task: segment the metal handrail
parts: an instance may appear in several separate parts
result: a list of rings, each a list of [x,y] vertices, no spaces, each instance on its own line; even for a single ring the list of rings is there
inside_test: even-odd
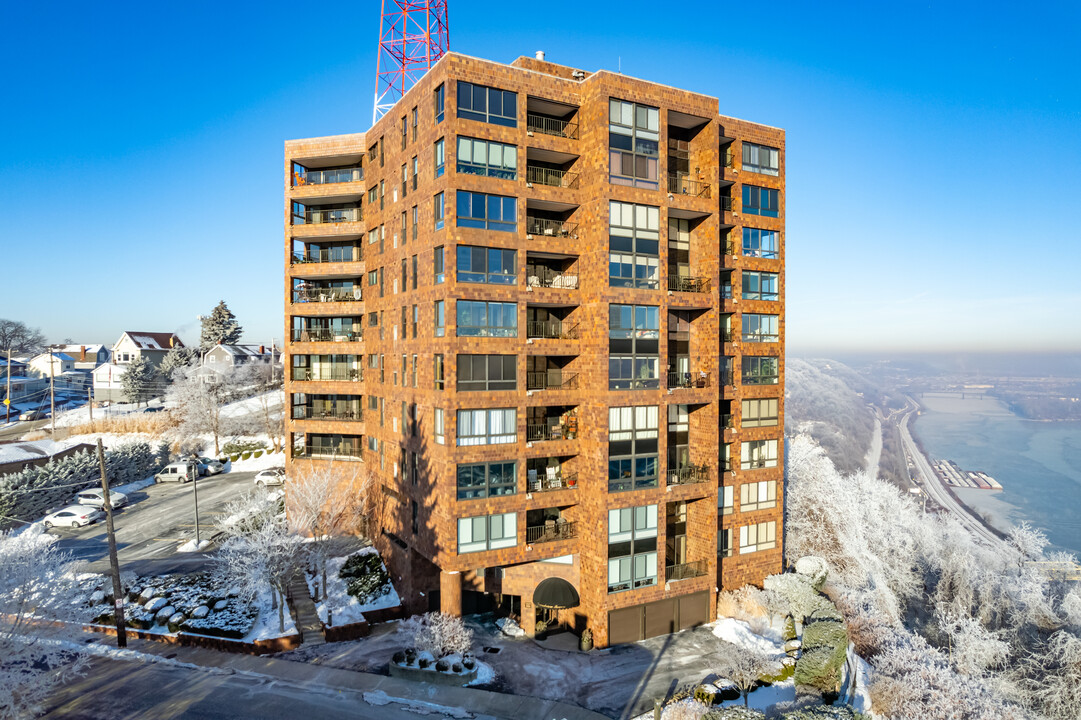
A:
[[[531,493],[568,489],[575,489],[577,485],[577,473],[559,473],[553,481],[546,477],[538,476],[537,480],[528,483],[527,491]]]
[[[557,541],[577,538],[577,525],[574,521],[569,522],[565,521],[561,522],[558,521],[550,525],[526,527],[526,544],[532,544]]]
[[[577,324],[568,328],[562,321],[555,320],[553,321],[527,321],[527,338],[538,339],[578,339],[578,326]]]
[[[357,262],[363,259],[362,249],[358,246],[354,246],[349,248],[339,248],[342,250],[349,250],[350,257],[334,256],[338,253],[331,252],[335,249],[321,249],[317,253],[307,252],[293,252],[290,264],[324,263],[335,262]]]
[[[573,189],[577,189],[579,185],[579,177],[578,173],[536,166],[527,166],[526,179],[528,183],[545,185],[555,187],[561,187]]]
[[[526,390],[566,389],[574,389],[578,387],[578,375],[576,374],[564,377],[561,370],[548,370],[546,371],[528,371]]]
[[[292,412],[292,419],[317,419],[352,421],[359,421],[363,420],[363,410],[342,410],[331,407],[322,409],[309,406],[294,406]]]
[[[706,574],[706,562],[701,560],[672,565],[666,565],[665,572],[666,582],[677,581],[702,576]]]
[[[721,151],[721,163],[724,168],[733,168],[735,155],[731,147],[728,147]]]
[[[688,464],[677,468],[669,472],[668,484],[673,485],[679,485],[703,483],[709,481],[709,467],[705,465]]]
[[[293,292],[293,303],[328,302],[358,302],[363,300],[361,286],[357,285],[351,291],[338,288],[304,288]]]
[[[362,340],[363,336],[363,332],[359,330],[335,330],[327,328],[294,328],[292,331],[292,340],[295,342],[354,342]]]
[[[540,235],[556,237],[570,237],[577,238],[578,223],[570,223],[527,215],[526,220],[526,232],[530,235]]]
[[[526,438],[527,442],[569,439],[575,439],[574,434],[569,432],[564,436],[564,426],[557,424],[553,425],[545,424],[527,424],[526,431]]]
[[[578,289],[578,275],[554,270],[544,266],[527,267],[527,286],[534,287],[569,289]]]
[[[308,170],[294,173],[294,186],[331,184],[362,181],[364,177],[363,168],[330,168],[319,170]]]
[[[706,388],[710,387],[710,373],[701,371],[689,371],[685,372],[668,372],[667,386],[669,389],[692,388]]]
[[[361,208],[342,208],[321,210],[308,208],[302,217],[304,224],[319,224],[349,222],[356,222],[361,220]]]
[[[343,443],[339,445],[325,445],[321,444],[315,445],[307,445],[294,448],[294,457],[335,457],[358,458],[362,457],[362,448],[360,442],[352,443]]]
[[[710,293],[710,279],[707,277],[696,277],[677,275],[669,275],[668,280],[668,290],[676,292],[705,293]]]
[[[535,113],[527,113],[527,130],[570,139],[578,139],[578,126],[576,122],[555,118]]]
[[[732,198],[729,196],[723,196],[719,198],[720,204],[720,209],[723,211],[732,212]]]
[[[292,368],[291,380],[296,381],[347,381],[358,382],[363,380],[363,370],[358,368],[330,366],[318,366],[313,368],[299,367]]]
[[[680,173],[669,173],[668,178],[668,192],[674,194],[689,195],[701,198],[711,198],[711,186],[709,183],[693,178],[688,175]]]

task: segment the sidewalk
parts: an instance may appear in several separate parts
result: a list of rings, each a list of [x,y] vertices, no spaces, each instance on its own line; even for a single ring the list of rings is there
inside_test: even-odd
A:
[[[407,681],[391,677],[274,658],[219,652],[202,648],[171,645],[128,637],[128,649],[198,666],[269,677],[302,687],[312,685],[376,694],[374,705],[396,702],[406,705],[431,704],[461,708],[474,715],[513,720],[610,720],[606,716],[568,703],[532,697],[518,696],[462,687],[445,687]],[[85,637],[101,645],[115,648],[116,638],[85,632]]]

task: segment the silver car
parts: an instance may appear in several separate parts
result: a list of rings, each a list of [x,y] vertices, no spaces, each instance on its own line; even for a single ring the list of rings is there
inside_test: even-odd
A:
[[[60,526],[76,528],[90,524],[102,518],[105,514],[99,509],[83,505],[72,505],[47,515],[43,520],[44,527],[48,529],[56,526]]]
[[[100,508],[104,508],[104,495],[101,489],[92,489],[78,492],[75,501],[81,505],[86,505]],[[121,507],[128,502],[127,496],[123,493],[116,491],[110,491],[110,503],[114,509]]]
[[[200,457],[197,462],[199,466],[200,474],[209,476],[221,473],[224,469],[223,463],[215,459],[207,457]]]
[[[286,477],[284,468],[277,467],[262,470],[254,477],[254,484],[263,487],[275,485],[283,485]]]

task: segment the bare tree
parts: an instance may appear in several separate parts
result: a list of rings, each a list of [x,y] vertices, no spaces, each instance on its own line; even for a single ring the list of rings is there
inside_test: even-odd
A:
[[[174,411],[179,420],[178,431],[183,437],[205,433],[214,436],[214,455],[220,454],[220,438],[228,433],[229,418],[223,414],[223,408],[234,396],[239,383],[243,381],[242,374],[228,370],[204,373],[200,367],[179,367],[173,374],[174,381],[167,392],[166,399],[177,405]]]
[[[37,328],[31,328],[21,321],[8,320],[0,318],[0,350],[5,352],[9,350],[14,354],[33,354],[45,348],[46,344],[45,335]]]
[[[254,394],[259,402],[259,425],[270,439],[275,452],[284,446],[285,428],[285,408],[282,378],[274,364],[252,363],[235,372],[237,376],[234,383],[238,390],[242,388],[247,393]]]
[[[763,653],[736,645],[732,646],[724,652],[725,660],[720,672],[734,683],[743,697],[745,706],[748,706],[748,696],[763,675],[776,671],[778,667],[777,659]]]

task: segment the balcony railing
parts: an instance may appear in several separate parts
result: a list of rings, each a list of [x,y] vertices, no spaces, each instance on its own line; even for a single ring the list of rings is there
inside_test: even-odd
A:
[[[688,195],[703,198],[711,198],[711,185],[703,181],[692,178],[687,175],[676,173],[670,173],[668,177],[668,192],[673,194]]]
[[[531,371],[527,372],[527,390],[570,389],[576,389],[578,386],[578,375],[564,375],[561,370],[550,370],[546,371]]]
[[[738,253],[738,249],[736,243],[730,239],[726,239],[721,242],[721,246],[726,256],[736,256]]]
[[[358,182],[364,179],[363,168],[337,168],[335,169],[311,170],[294,173],[294,186],[331,184],[353,182]]]
[[[738,335],[733,331],[729,329],[720,329],[720,335],[722,342],[729,343],[736,342],[738,339]]]
[[[527,131],[573,139],[578,139],[578,123],[551,117],[535,113],[527,113]]]
[[[555,237],[577,237],[577,223],[572,223],[526,215],[526,232],[530,235],[539,235]]]
[[[570,326],[561,321],[555,320],[549,321],[527,321],[527,338],[534,339],[577,339],[579,335],[578,329],[578,325]]]
[[[564,426],[559,424],[546,424],[528,424],[526,428],[526,440],[529,442],[570,439],[572,440],[576,438],[576,432],[568,429]]]
[[[733,168],[735,155],[731,147],[728,147],[721,150],[720,155],[721,165],[726,168]]]
[[[678,581],[702,576],[706,574],[707,565],[704,560],[699,560],[680,564],[670,565],[666,565],[665,570],[665,574],[666,582]]]
[[[577,473],[560,473],[553,477],[540,477],[527,483],[527,491],[531,493],[543,492],[566,489],[574,489],[577,485]]]
[[[294,224],[318,224],[352,222],[361,221],[361,208],[319,209],[309,208],[301,215],[296,213],[293,217]]]
[[[704,293],[710,293],[710,279],[707,277],[694,277],[678,275],[669,275],[668,280],[668,290],[675,292]]]
[[[719,198],[720,202],[720,208],[722,211],[731,212],[732,210],[732,198],[729,196],[723,196]]]
[[[731,300],[733,296],[732,295],[732,286],[730,283],[726,283],[719,286],[720,298],[723,300]]]
[[[303,419],[328,420],[359,421],[363,419],[363,413],[360,408],[346,409],[332,406],[328,407],[294,406],[292,409],[292,419]]]
[[[343,442],[336,444],[311,444],[300,447],[294,447],[294,457],[320,457],[351,458],[360,459],[362,455],[362,448],[359,440],[355,442]]]
[[[354,262],[362,260],[362,253],[360,247],[349,247],[347,248],[325,248],[315,252],[294,252],[291,260],[293,264],[344,262]]]
[[[526,538],[526,544],[533,544],[565,540],[577,538],[577,523],[569,522],[561,520],[551,521],[542,526],[527,527]]]
[[[349,381],[358,382],[363,380],[363,371],[359,368],[328,366],[307,367],[293,367],[291,378],[294,381]]]
[[[709,481],[709,468],[705,465],[701,465],[688,464],[679,467],[669,472],[668,484],[673,485],[681,485],[703,483]]]
[[[681,389],[706,388],[710,387],[710,373],[701,371],[669,372],[667,379],[667,389]]]
[[[718,379],[721,386],[726,387],[733,387],[734,375],[731,369],[723,369],[719,371],[719,377]]]
[[[577,173],[554,169],[536,166],[527,166],[526,179],[528,183],[537,184],[555,187],[561,187],[573,189],[577,189],[579,184],[579,177]]]
[[[351,289],[337,288],[302,288],[293,291],[293,303],[324,302],[356,302],[362,300],[362,286],[355,286]]]
[[[527,268],[527,286],[534,287],[572,289],[578,289],[578,275],[574,273],[566,273],[541,266],[537,267]]]
[[[723,429],[734,429],[734,422],[732,414],[722,414],[720,417],[720,427]]]
[[[363,334],[361,330],[338,330],[327,328],[314,328],[300,329],[294,328],[292,331],[292,340],[295,342],[354,342],[362,340]]]

